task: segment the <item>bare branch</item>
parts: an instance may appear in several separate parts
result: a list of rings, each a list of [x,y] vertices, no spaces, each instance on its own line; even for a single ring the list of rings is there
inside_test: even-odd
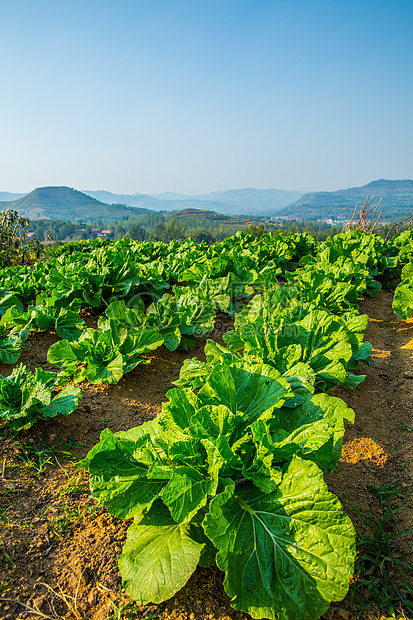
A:
[[[381,218],[383,213],[382,209],[376,217],[376,214],[382,199],[380,199],[376,206],[374,203],[375,197],[370,200],[367,195],[366,198],[360,209],[359,215],[357,217],[357,212],[359,207],[358,202],[355,208],[351,218],[343,228],[343,232],[346,232],[350,230],[362,230],[367,233],[372,234]]]

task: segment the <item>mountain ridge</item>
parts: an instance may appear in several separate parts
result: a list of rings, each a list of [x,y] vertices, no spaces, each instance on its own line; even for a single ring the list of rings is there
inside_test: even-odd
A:
[[[104,190],[83,190],[86,194],[102,201],[119,202],[132,206],[139,206],[145,208],[170,211],[179,210],[183,208],[195,208],[203,210],[217,210],[227,215],[269,215],[286,206],[301,196],[303,192],[292,190],[242,188],[213,192],[206,194],[184,194],[169,192],[165,192],[161,194],[144,194],[136,193],[131,195],[123,194],[113,194]]]
[[[12,209],[17,210],[19,214],[30,219],[53,219],[69,221],[109,221],[142,213],[159,212],[174,212],[186,209],[196,209],[202,211],[212,211],[230,216],[261,217],[284,217],[304,219],[348,219],[352,214],[357,203],[361,205],[368,197],[376,205],[381,197],[380,209],[383,209],[385,218],[401,218],[413,212],[413,180],[408,179],[398,180],[377,179],[363,186],[332,191],[309,192],[305,194],[288,190],[264,190],[248,188],[219,191],[197,196],[168,192],[156,195],[136,194],[116,194],[103,190],[84,192],[64,186],[49,186],[35,189],[27,194],[13,194],[6,192],[0,192],[0,197],[23,196],[14,200],[0,201],[0,210]],[[286,206],[280,206],[288,195],[301,195],[296,201]],[[127,205],[126,200],[135,203]]]
[[[277,217],[297,217],[311,219],[329,217],[345,219],[351,216],[357,204],[362,205],[366,199],[376,206],[381,199],[379,210],[383,210],[383,217],[400,217],[407,215],[413,211],[413,180],[408,179],[396,180],[379,179],[362,186],[337,190],[333,192],[322,191],[306,193],[294,203],[277,213]]]
[[[5,191],[0,191],[0,202],[6,202],[15,201],[27,195],[26,193],[13,193]]]
[[[37,188],[16,201],[0,201],[0,210],[12,209],[17,211],[20,216],[30,219],[49,219],[69,221],[83,221],[113,218],[117,216],[136,214],[147,212],[147,210],[119,205],[109,205],[101,202],[77,190],[64,186],[48,186]]]

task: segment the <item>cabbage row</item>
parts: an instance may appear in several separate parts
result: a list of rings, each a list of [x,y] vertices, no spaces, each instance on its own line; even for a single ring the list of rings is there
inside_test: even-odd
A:
[[[393,301],[393,309],[396,314],[406,320],[410,318],[413,314],[413,231],[408,230],[397,237],[395,244],[397,248],[399,264],[403,265],[401,273],[401,281],[395,291]]]
[[[370,364],[371,345],[362,341],[368,318],[357,313],[359,295],[378,292],[380,284],[373,278],[394,267],[394,262],[378,252],[381,261],[373,263],[357,237],[351,247],[351,259],[336,261],[337,244],[321,249],[313,260],[304,259],[298,271],[283,274],[289,284],[267,286],[235,317],[235,329],[225,335],[226,348],[209,341],[205,350],[207,361],[188,359],[158,418],[128,432],[113,434],[107,429],[81,465],[89,469],[92,493],[115,517],[134,518],[119,564],[127,593],[142,603],[165,601],[183,586],[196,567],[217,564],[226,574],[224,585],[235,609],[249,612],[253,617],[310,619],[319,617],[333,600],[340,600],[346,593],[354,562],[355,546],[353,526],[323,482],[322,471],[332,471],[340,456],[345,421],[352,422],[355,414],[340,400],[324,392],[341,383],[352,388],[365,378],[352,373],[360,360]]]

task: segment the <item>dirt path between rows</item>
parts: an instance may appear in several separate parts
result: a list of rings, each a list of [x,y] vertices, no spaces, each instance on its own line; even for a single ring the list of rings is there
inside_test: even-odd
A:
[[[22,603],[49,618],[105,620],[111,617],[129,619],[156,617],[173,620],[246,620],[250,616],[233,610],[222,586],[222,574],[216,569],[198,569],[188,583],[173,599],[157,606],[134,606],[120,615],[115,615],[116,607],[128,604],[128,598],[119,591],[121,583],[117,562],[129,523],[114,519],[89,496],[86,475],[79,473],[74,464],[97,442],[102,429],[125,430],[152,418],[159,412],[166,390],[177,377],[184,358],[196,356],[202,359],[205,340],[201,339],[192,353],[170,352],[163,348],[154,352],[152,364],[139,367],[124,377],[118,385],[99,387],[82,384],[83,399],[78,410],[68,418],[38,424],[17,441],[0,439],[0,518],[1,536],[0,559],[0,598],[7,599],[0,603],[0,619],[41,618],[15,601]],[[406,378],[404,373],[413,369],[413,323],[406,323],[393,314],[391,306],[392,294],[384,290],[373,299],[363,300],[360,310],[370,316],[366,339],[373,343],[375,368],[362,367],[356,372],[367,375],[365,382],[351,393],[343,389],[334,391],[356,412],[356,423],[347,429],[341,461],[337,469],[326,478],[330,490],[337,494],[361,534],[363,526],[363,515],[385,516],[385,508],[372,488],[396,489],[413,485],[412,441],[413,437],[413,379]],[[345,601],[332,604],[323,620],[387,617],[390,605],[380,610],[376,601],[382,601],[372,587],[357,579]],[[50,368],[46,360],[47,350],[57,337],[49,335],[31,335],[20,361],[32,367]],[[413,501],[405,491],[392,496],[401,509],[388,524],[390,534],[413,529]],[[412,563],[412,534],[397,539],[407,562]],[[13,368],[0,365],[0,374],[8,375]]]

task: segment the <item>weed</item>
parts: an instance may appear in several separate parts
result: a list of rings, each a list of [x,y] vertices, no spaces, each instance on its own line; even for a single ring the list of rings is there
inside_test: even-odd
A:
[[[79,578],[74,598],[64,593],[60,585],[58,584],[59,591],[53,590],[48,584],[40,582],[35,584],[34,587],[43,586],[52,594],[54,599],[59,599],[67,607],[68,613],[63,616],[57,613],[52,600],[48,600],[50,614],[44,613],[33,602],[33,606],[23,603],[15,599],[5,598],[0,598],[0,601],[5,602],[9,602],[20,605],[29,613],[48,620],[64,620],[69,617],[74,618],[77,620],[84,620],[84,616],[78,608],[78,601],[77,601],[80,582],[82,575]]]
[[[101,429],[104,429],[110,422],[114,421],[113,417],[112,419],[104,419],[101,423]]]
[[[140,611],[138,606],[132,601],[130,601],[125,604],[121,604],[122,594],[122,588],[120,585],[119,592],[119,601],[118,605],[107,597],[113,607],[113,613],[105,620],[132,620],[134,613]],[[146,620],[151,620],[159,617],[159,615],[146,616]]]
[[[70,495],[80,495],[89,492],[89,486],[87,482],[83,482],[86,472],[85,470],[81,470],[69,479],[64,487],[60,492],[61,496]]]
[[[40,450],[36,447],[30,446],[30,448],[26,445],[21,445],[21,452],[18,456],[23,462],[25,467],[30,469],[34,469],[39,477],[45,471],[46,465],[53,462],[52,456],[46,451]]]
[[[369,490],[377,496],[384,510],[381,514],[364,513],[358,508],[350,504],[352,508],[361,521],[362,529],[358,535],[357,546],[357,556],[355,566],[355,583],[351,591],[351,603],[353,612],[362,613],[369,604],[364,601],[364,597],[357,596],[357,591],[361,588],[368,591],[372,599],[382,608],[390,608],[392,614],[396,607],[401,605],[410,612],[413,612],[413,589],[405,575],[405,571],[413,569],[411,564],[403,560],[407,554],[400,551],[398,544],[399,537],[413,533],[413,530],[399,532],[395,531],[394,517],[405,505],[396,506],[395,502],[408,497],[412,497],[411,486],[397,486],[395,481],[381,487],[367,486]]]
[[[93,507],[88,506],[84,507],[78,506],[75,508],[69,504],[65,497],[68,493],[59,492],[59,493],[63,506],[54,506],[47,509],[44,514],[45,517],[51,508],[63,512],[63,515],[57,516],[53,518],[49,521],[49,527],[55,536],[60,537],[61,535],[69,530],[81,520],[87,512],[92,517],[100,507],[96,502]]]
[[[391,616],[386,617],[382,616],[379,620],[409,620],[406,615],[405,615],[403,610],[398,610],[396,611],[392,610],[388,613],[391,613]]]
[[[2,580],[0,580],[0,589],[5,589],[12,583],[14,578],[12,577],[10,580],[5,583],[4,584]]]
[[[16,565],[10,556],[4,551],[4,554],[6,558],[11,565],[13,569],[16,568]]]
[[[73,461],[77,459],[67,448],[79,447],[75,444],[66,444],[60,438],[50,446],[47,439],[41,443],[37,444],[34,442],[20,445],[20,450],[19,457],[23,462],[25,467],[35,470],[39,478],[44,472],[47,465],[55,463],[62,468],[61,461]]]
[[[4,556],[9,563],[13,569],[16,568],[16,565],[13,560],[10,556],[5,550],[3,541],[0,541],[0,547],[2,550]]]
[[[69,530],[71,527],[82,519],[83,515],[80,508],[75,509],[70,506],[62,494],[60,492],[60,497],[63,503],[63,507],[58,507],[58,510],[63,511],[63,516],[56,517],[49,522],[49,526],[54,534],[59,537],[63,533]],[[49,509],[45,511],[45,515],[46,515]]]
[[[397,428],[401,428],[405,430],[410,431],[410,432],[413,431],[413,427],[411,426],[409,426],[405,423],[401,424],[403,425],[398,425]]]
[[[23,525],[18,521],[20,520],[12,520],[9,515],[7,511],[12,510],[13,506],[8,506],[1,512],[0,513],[0,524],[1,528],[7,528],[20,527]]]
[[[163,387],[159,388],[160,389],[154,391],[154,394],[160,393],[164,393],[168,391],[171,387],[170,385],[164,385]]]

